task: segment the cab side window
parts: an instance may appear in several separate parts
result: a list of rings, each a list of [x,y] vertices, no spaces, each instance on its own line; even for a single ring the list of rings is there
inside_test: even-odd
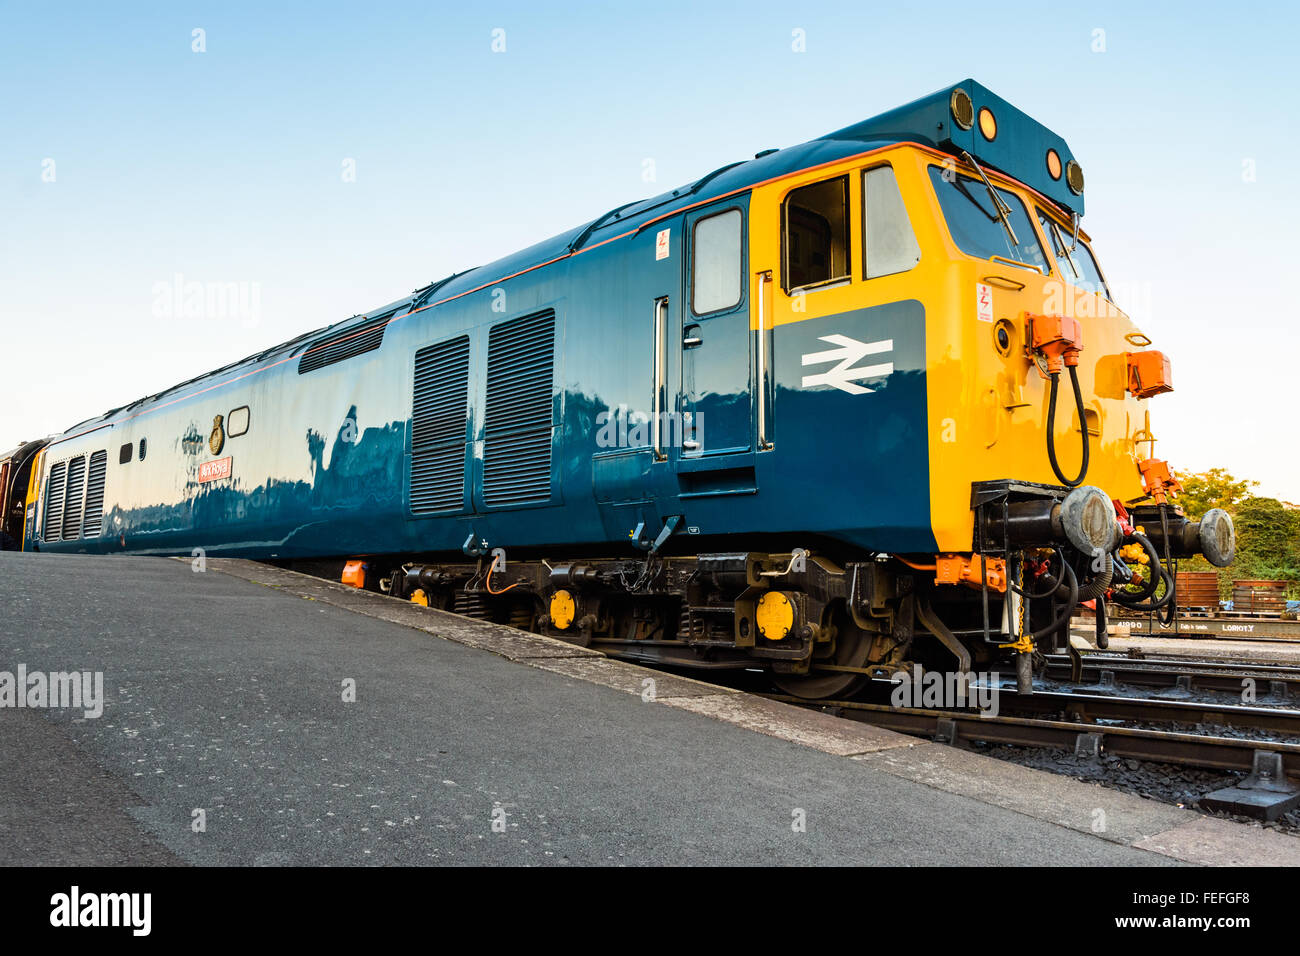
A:
[[[700,219],[693,228],[692,297],[692,310],[698,316],[736,306],[741,298],[742,240],[742,213],[737,209],[731,209],[719,214]]]
[[[920,261],[920,250],[901,195],[893,168],[886,165],[866,170],[863,175],[864,231],[864,277],[868,279],[909,271]]]
[[[849,278],[848,176],[843,176],[795,189],[788,195],[783,205],[783,288],[787,291],[841,281]]]

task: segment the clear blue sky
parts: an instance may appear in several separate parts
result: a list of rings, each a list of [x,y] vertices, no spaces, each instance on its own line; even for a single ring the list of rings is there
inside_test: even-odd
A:
[[[1222,466],[1260,481],[1263,492],[1298,502],[1295,256],[1297,37],[1300,18],[1291,4],[994,4],[984,14],[967,4],[639,3],[635,4],[221,3],[6,3],[0,9],[0,327],[4,341],[0,448],[49,432],[331,321],[373,308],[447,273],[491,260],[641,196],[671,188],[762,148],[796,144],[972,75],[1064,136],[1086,169],[1089,199],[1085,225],[1121,303],[1173,359],[1177,393],[1153,400],[1159,454],[1185,470]],[[179,274],[186,282],[243,283],[259,307],[223,317],[167,316],[158,295]],[[496,28],[505,30],[505,53],[491,51]],[[805,31],[806,52],[791,50],[795,29]],[[206,53],[192,52],[195,28],[203,29]],[[642,181],[646,159],[653,159],[656,183]],[[355,162],[355,182],[344,182],[344,161]]]

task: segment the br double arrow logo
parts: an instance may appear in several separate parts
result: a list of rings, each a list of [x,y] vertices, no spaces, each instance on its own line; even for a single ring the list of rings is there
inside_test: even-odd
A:
[[[808,388],[820,385],[835,387],[853,395],[871,393],[873,389],[857,384],[856,381],[889,375],[895,370],[892,362],[856,367],[856,363],[867,356],[891,352],[893,347],[893,339],[864,343],[842,334],[832,334],[818,338],[822,341],[837,346],[836,348],[802,355],[802,365],[806,366],[829,362],[839,363],[827,371],[802,377],[802,388]]]

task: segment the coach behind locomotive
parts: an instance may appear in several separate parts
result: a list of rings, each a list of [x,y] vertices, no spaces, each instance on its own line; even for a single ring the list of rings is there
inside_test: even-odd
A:
[[[900,108],[796,147],[764,152],[660,196],[631,204],[495,263],[433,283],[385,307],[302,337],[72,428],[43,447],[15,500],[27,549],[239,556],[344,568],[349,582],[436,606],[513,623],[630,658],[704,668],[766,668],[787,691],[811,697],[845,694],[872,677],[889,679],[914,663],[962,671],[1012,657],[1025,687],[1036,648],[1060,646],[1076,605],[1094,600],[1103,642],[1106,603],[1165,609],[1172,603],[1174,559],[1200,553],[1221,566],[1234,555],[1232,522],[1220,511],[1190,523],[1177,508],[1177,478],[1155,457],[1147,402],[1172,388],[1169,362],[1118,308],[1082,229],[1084,174],[1064,140],[970,79]]]

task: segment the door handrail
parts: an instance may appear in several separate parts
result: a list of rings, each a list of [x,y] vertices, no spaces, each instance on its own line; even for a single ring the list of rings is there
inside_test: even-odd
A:
[[[757,273],[757,332],[758,336],[757,359],[757,394],[756,399],[758,407],[757,419],[758,423],[757,449],[761,451],[770,449],[772,445],[767,439],[766,411],[767,399],[767,381],[768,377],[765,318],[764,310],[766,287],[772,278],[772,270],[764,270]]]
[[[655,299],[653,312],[654,370],[653,421],[654,445],[654,460],[659,461],[667,460],[663,450],[662,427],[662,416],[666,374],[665,368],[666,360],[665,352],[666,324],[668,309],[668,296]]]

